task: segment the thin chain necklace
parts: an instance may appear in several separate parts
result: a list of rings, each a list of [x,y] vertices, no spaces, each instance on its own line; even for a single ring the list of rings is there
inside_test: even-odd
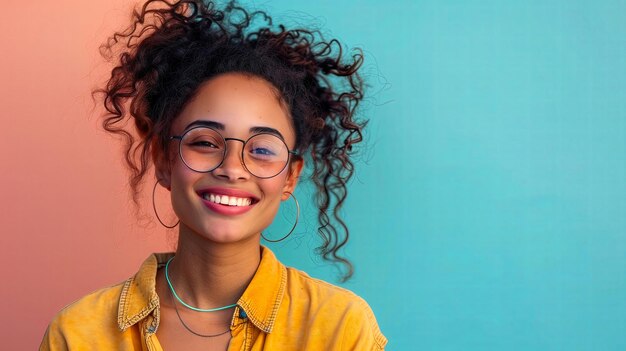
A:
[[[184,306],[192,310],[199,312],[214,312],[229,309],[237,306],[237,304],[233,304],[221,307],[207,309],[203,309],[192,306],[186,303],[179,297],[174,288],[170,280],[169,275],[169,265],[174,257],[172,257],[166,262],[165,273],[165,277],[171,292],[174,297]]]
[[[174,306],[176,314],[179,320],[185,329],[196,336],[208,338],[221,336],[229,332],[230,332],[230,328],[223,332],[215,334],[201,334],[192,330],[184,321],[181,316],[177,307],[176,301],[174,301],[173,294],[170,293],[170,297],[171,301]]]

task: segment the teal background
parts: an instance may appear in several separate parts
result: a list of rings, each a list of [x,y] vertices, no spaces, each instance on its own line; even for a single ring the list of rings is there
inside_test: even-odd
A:
[[[346,252],[356,266],[356,276],[344,286],[364,297],[372,307],[392,350],[626,350],[626,87],[626,1],[358,1],[354,0],[297,2],[274,0],[243,2],[266,9],[277,18],[293,23],[316,24],[349,46],[363,47],[366,58],[365,74],[370,87],[361,113],[370,118],[367,147],[362,149],[344,213],[353,234]],[[272,246],[283,261],[336,284],[337,271],[314,256],[315,208],[303,199],[304,219],[291,241]],[[306,184],[296,195],[305,199],[312,191]]]

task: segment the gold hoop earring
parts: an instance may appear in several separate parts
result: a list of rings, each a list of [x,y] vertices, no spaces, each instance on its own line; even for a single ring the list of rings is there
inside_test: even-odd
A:
[[[160,224],[166,228],[171,229],[177,226],[180,222],[180,220],[177,221],[174,225],[170,226],[166,225],[161,219],[158,213],[156,208],[155,197],[156,188],[159,182],[158,179],[153,188],[152,196],[152,200],[153,208],[155,215]]]
[[[294,195],[290,192],[287,191],[284,193],[288,193],[294,200],[296,205],[296,219],[294,224],[291,229],[286,235],[279,239],[275,240],[266,238],[263,234],[261,231],[261,236],[265,241],[273,243],[281,242],[291,235],[298,223],[300,211],[300,207],[298,201]]]

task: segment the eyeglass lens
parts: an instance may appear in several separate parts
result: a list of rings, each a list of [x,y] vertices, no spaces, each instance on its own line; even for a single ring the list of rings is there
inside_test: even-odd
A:
[[[219,132],[210,128],[201,127],[188,130],[183,136],[180,145],[180,153],[183,160],[189,168],[198,172],[209,172],[216,168],[222,163],[226,153],[226,141]],[[249,172],[257,177],[266,178],[277,176],[285,167],[289,158],[289,150],[281,138],[271,134],[256,134],[246,141],[243,150],[243,164]]]

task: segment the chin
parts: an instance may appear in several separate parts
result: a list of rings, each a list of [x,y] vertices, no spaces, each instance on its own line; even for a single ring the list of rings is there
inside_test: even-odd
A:
[[[259,237],[260,235],[250,231],[250,227],[243,226],[239,223],[236,224],[232,223],[211,223],[204,226],[203,230],[197,234],[212,242],[223,244],[234,243],[246,241]]]

